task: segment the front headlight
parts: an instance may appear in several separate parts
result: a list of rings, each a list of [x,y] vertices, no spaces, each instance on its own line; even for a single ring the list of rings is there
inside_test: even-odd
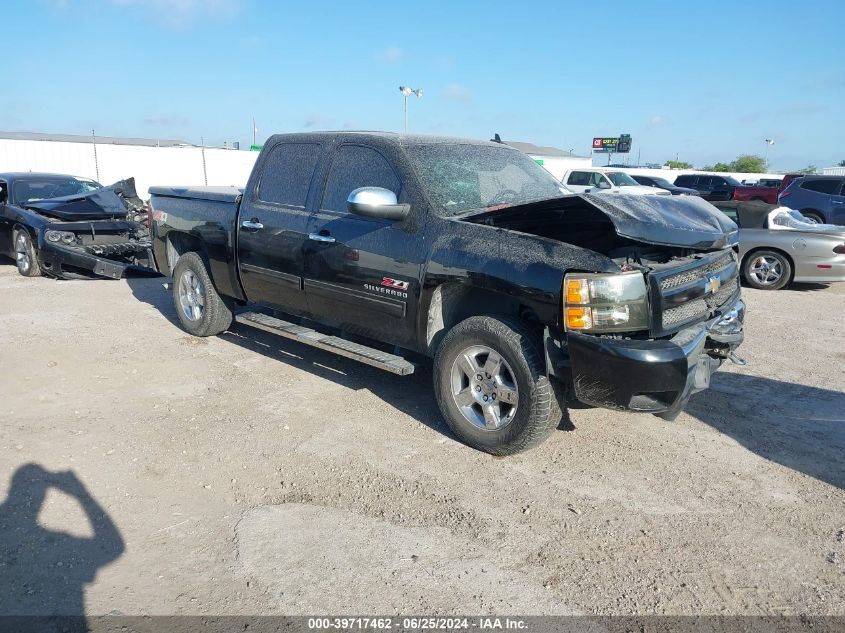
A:
[[[592,332],[615,332],[645,330],[649,328],[648,294],[644,276],[639,271],[621,274],[569,274],[564,276],[564,293],[563,320],[565,329]]]
[[[67,231],[47,230],[45,236],[48,241],[56,243],[61,242],[68,245],[76,243],[76,234]]]

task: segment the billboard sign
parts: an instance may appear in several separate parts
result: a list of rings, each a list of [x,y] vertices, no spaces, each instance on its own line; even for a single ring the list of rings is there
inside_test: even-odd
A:
[[[592,148],[593,152],[604,153],[615,152],[618,145],[619,139],[618,137],[594,137],[593,139]]]
[[[593,137],[592,151],[596,153],[629,153],[631,149],[631,136],[628,134],[623,134],[617,137]]]

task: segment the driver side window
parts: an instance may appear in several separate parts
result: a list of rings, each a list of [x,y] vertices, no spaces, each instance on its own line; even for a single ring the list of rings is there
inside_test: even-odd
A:
[[[594,187],[598,187],[602,182],[606,182],[609,186],[610,184],[606,177],[602,174],[598,172],[592,172],[590,180],[590,185]]]
[[[352,191],[361,187],[380,187],[394,192],[399,200],[401,196],[401,182],[389,162],[377,151],[368,147],[356,145],[345,145],[336,150],[320,206],[321,209],[342,213],[347,213],[347,199]]]

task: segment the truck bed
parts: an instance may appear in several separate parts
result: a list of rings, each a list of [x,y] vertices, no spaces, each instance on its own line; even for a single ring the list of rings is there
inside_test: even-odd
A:
[[[187,186],[174,186],[168,187],[158,186],[149,188],[149,193],[156,196],[227,202],[235,202],[238,196],[243,193],[243,188],[239,188],[232,186],[207,186],[203,187]]]

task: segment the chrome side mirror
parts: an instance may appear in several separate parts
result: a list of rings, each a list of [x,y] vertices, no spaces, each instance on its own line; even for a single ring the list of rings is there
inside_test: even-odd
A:
[[[406,217],[410,209],[410,204],[399,204],[395,193],[387,189],[378,187],[361,187],[351,192],[347,200],[347,207],[349,212],[358,215],[393,220],[401,220]]]

